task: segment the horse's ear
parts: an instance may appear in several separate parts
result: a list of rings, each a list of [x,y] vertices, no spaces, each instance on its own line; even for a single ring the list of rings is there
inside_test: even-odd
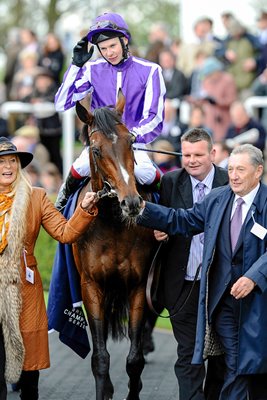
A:
[[[85,98],[79,101],[77,101],[76,106],[76,112],[78,116],[81,121],[88,125],[91,125],[93,118],[93,116],[90,110],[91,104],[91,95],[87,95]]]
[[[115,108],[117,112],[121,115],[123,114],[125,103],[125,95],[124,97],[123,93],[121,89],[119,89],[117,102]]]

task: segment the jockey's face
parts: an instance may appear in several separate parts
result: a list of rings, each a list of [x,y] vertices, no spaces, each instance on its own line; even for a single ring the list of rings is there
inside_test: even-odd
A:
[[[99,43],[98,46],[99,50],[101,54],[110,64],[115,65],[119,64],[122,61],[123,57],[123,51],[119,37],[115,37],[104,41]],[[125,44],[129,43],[127,39],[128,38],[124,37],[122,39],[124,40]]]

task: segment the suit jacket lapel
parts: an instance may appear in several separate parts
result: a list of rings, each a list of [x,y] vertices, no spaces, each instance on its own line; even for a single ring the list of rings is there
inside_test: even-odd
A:
[[[243,236],[245,233],[245,228],[246,230],[248,224],[251,220],[252,218],[252,214],[254,214],[258,209],[258,212],[261,212],[264,203],[266,199],[266,192],[265,188],[261,186],[249,210],[247,214],[244,222],[242,226],[241,230],[234,253],[237,251],[243,242]]]
[[[192,207],[193,205],[193,198],[191,181],[189,176],[187,172],[183,173],[185,174],[180,175],[180,176],[177,182],[176,188],[178,193],[177,194],[181,199],[184,204],[184,208],[187,209]]]

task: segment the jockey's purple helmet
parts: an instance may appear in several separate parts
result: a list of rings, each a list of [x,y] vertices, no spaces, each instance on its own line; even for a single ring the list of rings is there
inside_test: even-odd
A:
[[[95,18],[87,36],[89,42],[96,44],[108,39],[112,37],[117,37],[124,36],[130,40],[131,36],[128,26],[124,20],[119,14],[113,13],[105,13]]]

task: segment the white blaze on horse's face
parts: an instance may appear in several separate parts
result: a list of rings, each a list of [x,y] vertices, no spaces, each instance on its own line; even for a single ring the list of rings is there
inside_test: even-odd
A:
[[[121,164],[120,162],[119,164],[123,178],[127,185],[128,185],[129,179],[129,175],[125,168],[121,165]]]
[[[128,173],[127,171],[120,162],[118,163],[124,180],[127,185],[128,185],[129,179],[130,178]],[[114,144],[116,144],[118,140],[118,136],[117,135],[113,135],[112,142]]]

